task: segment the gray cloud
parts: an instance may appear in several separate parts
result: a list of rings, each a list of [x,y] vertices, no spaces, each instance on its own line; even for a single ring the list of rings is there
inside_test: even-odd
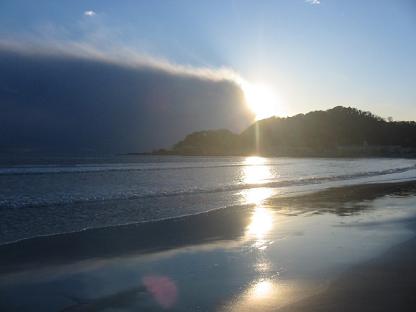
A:
[[[168,146],[194,130],[224,128],[240,131],[252,121],[252,116],[245,106],[240,85],[243,80],[235,73],[226,69],[197,68],[172,64],[167,61],[139,55],[125,49],[102,52],[86,44],[68,43],[47,47],[30,43],[3,42],[0,45],[0,130],[0,150],[21,149],[71,151],[89,150],[115,152],[138,151]]]

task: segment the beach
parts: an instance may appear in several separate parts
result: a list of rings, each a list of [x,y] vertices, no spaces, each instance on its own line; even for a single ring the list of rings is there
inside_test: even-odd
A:
[[[0,307],[2,311],[238,311],[352,311],[384,311],[391,310],[412,311],[416,305],[412,295],[414,288],[416,197],[416,181],[372,183],[341,186],[283,196],[272,196],[257,202],[190,215],[125,225],[86,229],[81,231],[34,237],[0,245]],[[256,190],[259,197],[264,197],[264,189]]]
[[[391,311],[413,311],[416,306],[416,300],[414,296],[414,291],[416,287],[415,265],[416,261],[416,239],[413,238],[401,244],[390,249],[385,253],[375,259],[346,271],[330,285],[328,289],[319,294],[293,304],[279,310],[283,312],[296,311]]]
[[[416,60],[416,1],[328,1],[324,0],[268,1],[56,1],[0,0],[0,312],[285,312],[416,311],[416,96],[414,82]]]

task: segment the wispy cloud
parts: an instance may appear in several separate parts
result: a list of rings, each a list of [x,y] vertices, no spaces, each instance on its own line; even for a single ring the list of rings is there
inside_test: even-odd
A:
[[[64,56],[96,60],[117,65],[134,68],[150,68],[165,72],[174,75],[179,75],[214,81],[228,81],[234,83],[241,88],[246,82],[241,75],[232,69],[225,67],[200,67],[183,64],[178,64],[161,57],[157,57],[138,52],[130,48],[116,45],[102,46],[87,42],[64,40],[48,40],[47,42],[30,40],[23,41],[9,40],[0,40],[0,49],[13,50],[23,54],[32,54],[56,56]]]
[[[26,36],[5,38],[0,38],[0,49],[10,49],[22,54],[34,54],[46,56],[57,56],[81,58],[89,60],[95,60],[131,68],[146,68],[161,71],[172,75],[176,75],[205,80],[218,81],[227,81],[234,84],[243,90],[245,85],[248,83],[240,74],[231,68],[224,66],[216,67],[203,64],[199,65],[193,65],[174,62],[158,54],[154,54],[154,51],[150,52],[145,49],[141,50],[140,46],[132,48],[124,42],[120,42],[121,32],[113,27],[109,28],[105,22],[105,15],[99,14],[92,10],[88,10],[84,12],[84,16],[93,16],[97,17],[93,19],[88,18],[79,20],[78,24],[74,26],[77,34],[81,34],[76,39],[71,35],[72,29],[63,28],[53,24],[49,24],[38,31],[35,36],[31,35]]]
[[[313,5],[317,5],[321,4],[321,1],[319,0],[305,0],[305,2],[310,4]]]
[[[92,10],[88,10],[84,12],[84,15],[87,16],[95,16],[96,14],[97,13]]]

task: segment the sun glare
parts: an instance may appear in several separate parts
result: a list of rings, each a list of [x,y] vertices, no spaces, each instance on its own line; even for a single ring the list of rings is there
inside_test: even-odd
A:
[[[272,88],[264,84],[256,83],[254,84],[250,83],[246,83],[243,88],[246,102],[249,107],[255,115],[256,120],[258,120],[274,116],[285,116],[286,114],[283,108],[280,100],[277,95]]]
[[[265,208],[261,208],[257,207],[254,212],[252,216],[251,222],[248,227],[247,230],[247,234],[248,234],[258,239],[263,239],[266,234],[272,230],[273,224],[273,216],[269,210]]]
[[[276,286],[270,281],[266,280],[263,280],[258,282],[254,285],[253,286],[251,290],[252,292],[252,296],[255,298],[263,298],[271,295],[271,293],[275,290]]]

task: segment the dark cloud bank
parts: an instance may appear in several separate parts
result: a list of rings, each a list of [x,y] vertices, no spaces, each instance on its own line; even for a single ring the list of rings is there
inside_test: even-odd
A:
[[[174,73],[154,66],[129,66],[106,61],[98,58],[55,53],[31,53],[0,46],[0,151],[12,151],[111,152],[146,151],[154,148],[167,147],[191,132],[204,129],[228,128],[238,132],[250,123],[251,117],[243,103],[241,90],[234,82],[225,80],[214,80],[178,72]]]

